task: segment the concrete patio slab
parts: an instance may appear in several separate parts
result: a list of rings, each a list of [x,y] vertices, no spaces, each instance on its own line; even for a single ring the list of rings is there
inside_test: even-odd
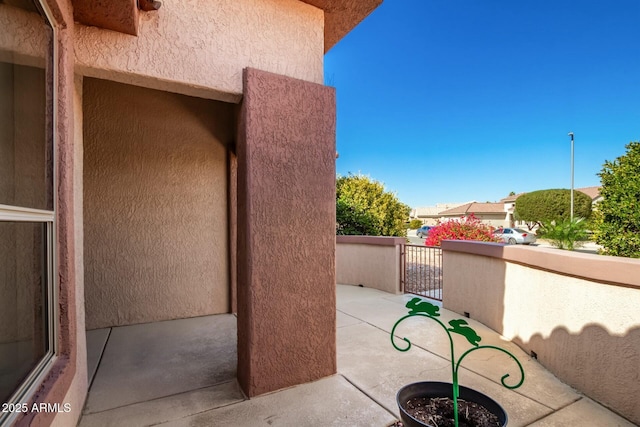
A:
[[[264,425],[288,427],[293,426],[334,426],[357,427],[385,426],[395,421],[395,417],[376,404],[341,376],[337,375],[321,380],[255,398],[230,406],[209,411],[179,420],[161,424],[164,427],[202,427],[219,426],[252,427]]]
[[[92,414],[86,414],[82,418],[78,427],[107,427],[140,426],[154,425],[186,417],[209,410],[225,406],[245,400],[244,396],[239,387],[236,380],[227,383],[140,403]]]
[[[352,316],[346,314],[339,311],[337,311],[336,316],[336,327],[339,328],[352,325],[355,324],[362,323],[362,321]]]
[[[397,413],[395,394],[403,385],[424,380],[451,382],[451,366],[448,360],[417,347],[412,348],[407,352],[399,352],[392,347],[388,333],[367,324],[361,324],[342,328],[338,332],[338,371],[388,410]],[[493,381],[468,370],[460,371],[460,383],[485,393],[501,403],[510,416],[509,425],[524,426],[552,412],[553,409],[527,397],[506,389]]]
[[[246,400],[235,381],[236,353],[236,324],[234,315],[223,315],[114,328],[109,338],[79,427],[163,425],[175,427],[222,426],[348,426],[387,427],[398,417],[395,396],[400,387],[420,380],[451,381],[448,339],[441,326],[429,319],[409,319],[397,331],[397,337],[408,337],[414,345],[408,352],[399,352],[391,346],[390,332],[395,322],[409,311],[404,306],[413,296],[392,294],[365,288],[337,285],[337,341],[338,375]],[[552,426],[615,426],[628,427],[632,424],[565,385],[515,345],[472,319],[466,319],[482,338],[481,344],[500,346],[513,352],[523,364],[527,378],[521,389],[509,390],[500,385],[501,376],[509,372],[515,380],[519,379],[516,365],[502,352],[482,350],[470,354],[460,371],[460,383],[489,395],[504,406],[509,416],[509,426],[547,427]],[[457,355],[471,345],[461,336],[454,334]],[[461,315],[442,309],[439,320],[445,323]],[[94,338],[98,346],[103,338]],[[405,343],[396,337],[398,345]]]
[[[551,408],[558,409],[576,401],[580,395],[569,386],[563,383],[513,343],[477,321],[465,318],[468,323],[482,338],[480,345],[493,345],[507,350],[515,355],[523,366],[527,380],[516,392],[526,396]],[[416,296],[410,295],[379,295],[379,291],[351,286],[350,294],[352,298],[346,303],[339,301],[338,309],[343,313],[362,320],[390,333],[395,322],[409,312],[404,304]],[[408,319],[398,326],[395,333],[399,338],[406,337],[415,346],[447,359],[450,359],[450,343],[442,327],[432,320],[422,317]],[[499,384],[503,375],[509,374],[512,381],[518,382],[520,373],[515,362],[505,354],[494,350],[480,350],[468,355],[462,364],[463,368],[479,374]],[[461,354],[472,346],[459,334],[453,334],[454,346],[457,356]],[[461,315],[441,308],[439,319],[447,328],[450,320],[464,318]],[[359,294],[368,296],[360,300],[354,297]],[[432,304],[442,306],[438,301],[429,300]],[[397,345],[405,344],[400,340],[396,340]],[[375,295],[380,296],[375,300],[371,299]]]
[[[236,376],[236,318],[232,315],[217,315],[113,328],[92,387],[89,393],[84,413],[92,413],[159,398],[235,380]]]
[[[359,301],[365,298],[372,298],[374,299],[382,297],[388,297],[393,295],[386,292],[364,287],[348,285],[337,285],[336,291],[337,301],[339,303],[346,303],[352,301]]]
[[[481,338],[480,345],[492,345],[506,350],[515,355],[522,365],[525,373],[525,381],[522,386],[514,391],[553,409],[559,409],[579,399],[580,395],[572,388],[562,382],[514,343],[506,339],[484,325],[472,319],[465,319]],[[500,385],[500,380],[504,374],[509,374],[508,384],[515,384],[520,378],[520,373],[516,363],[507,355],[499,351],[488,349],[482,349],[469,354],[464,360],[462,367],[483,376]],[[439,345],[431,347],[425,344],[425,339],[417,338],[416,344],[429,351],[433,351],[437,354],[448,359],[450,350]],[[457,356],[471,347],[464,337],[453,333],[454,344]],[[450,320],[451,316],[457,319],[464,318],[458,314],[447,310],[441,310],[443,319]],[[444,333],[439,326],[435,332],[441,337]],[[424,318],[423,323],[430,322],[432,327],[434,322]],[[444,336],[444,342],[448,341]]]
[[[593,427],[634,427],[636,425],[613,413],[590,399],[583,397],[581,399],[570,405],[532,424],[531,427],[547,427],[570,426]]]
[[[411,351],[411,357],[392,348],[388,333],[366,323],[340,328],[337,335],[338,343],[338,372],[344,376],[383,406],[393,413],[397,413],[397,406],[395,400],[395,396],[400,386],[426,378],[432,378],[436,380],[446,380],[450,375],[450,365],[446,360],[426,351]]]
[[[346,302],[338,299],[338,311],[361,320],[390,333],[395,323],[402,317],[408,315],[408,310],[405,306],[408,301],[415,297],[414,295],[379,295],[377,291],[365,288],[357,288],[351,291],[351,296],[358,294],[368,297],[359,300],[354,298]],[[442,327],[432,320],[420,316],[407,320],[399,325],[395,335],[401,338],[406,337],[415,345],[445,358],[449,358],[450,346],[447,336]],[[487,336],[494,341],[501,341],[501,345],[507,345],[514,349],[519,348],[508,341],[502,339],[495,332],[480,324],[470,319],[466,319],[471,326],[475,328],[481,336]],[[459,314],[446,310],[440,309],[440,315],[438,319],[447,327],[450,320],[462,318]],[[466,349],[470,347],[469,343],[461,336],[453,333],[453,338],[457,349]],[[433,305],[442,306],[438,301],[430,301]],[[375,294],[379,298],[372,298]],[[483,344],[487,342],[485,337]]]
[[[440,301],[424,297],[424,296],[409,294],[400,294],[398,295],[388,294],[383,297],[387,301],[395,302],[404,306],[405,306],[407,302],[416,297],[419,297],[423,299],[427,299],[431,303],[439,307],[442,307],[442,301]]]
[[[111,328],[105,328],[88,331],[86,333],[87,359],[88,382],[90,385],[94,378],[101,358],[107,342],[107,340],[111,331]]]

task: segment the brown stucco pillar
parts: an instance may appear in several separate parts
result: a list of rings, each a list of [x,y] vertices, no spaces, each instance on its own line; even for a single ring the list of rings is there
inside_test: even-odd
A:
[[[238,148],[238,294],[238,380],[245,393],[252,396],[317,379],[336,373],[335,290],[335,93],[333,88],[252,69],[244,69],[244,94],[239,125]]]

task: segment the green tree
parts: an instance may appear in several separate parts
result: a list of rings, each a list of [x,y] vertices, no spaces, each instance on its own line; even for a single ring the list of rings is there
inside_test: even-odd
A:
[[[540,225],[545,221],[561,221],[570,219],[570,206],[571,190],[565,189],[550,189],[548,190],[541,190],[521,195],[516,201],[514,218],[520,220]],[[574,217],[586,219],[590,217],[592,211],[591,204],[591,198],[587,195],[579,191],[574,191]]]
[[[417,219],[414,219],[410,221],[409,226],[408,228],[414,230],[419,228],[422,227],[423,224],[421,220]]]
[[[627,152],[612,162],[606,161],[600,174],[602,186],[600,193],[604,198],[597,205],[594,227],[595,240],[604,247],[604,253],[609,255],[640,258],[640,142],[631,142],[626,145]]]
[[[386,191],[383,184],[366,176],[349,174],[348,176],[338,176],[336,183],[336,234],[350,235],[406,236],[405,222],[410,212],[410,207],[400,202],[394,193]]]

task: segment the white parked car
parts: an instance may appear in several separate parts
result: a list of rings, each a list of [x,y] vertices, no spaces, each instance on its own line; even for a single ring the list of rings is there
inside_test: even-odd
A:
[[[499,228],[494,231],[494,235],[502,240],[506,243],[511,244],[523,244],[527,245],[536,242],[536,236],[534,233],[530,232],[517,228]]]

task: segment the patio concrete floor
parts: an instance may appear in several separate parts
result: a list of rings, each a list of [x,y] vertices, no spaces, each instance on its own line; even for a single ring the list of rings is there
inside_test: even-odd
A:
[[[421,380],[450,381],[449,346],[444,332],[437,323],[424,318],[407,320],[397,329],[397,336],[409,338],[414,345],[408,352],[400,353],[391,346],[389,334],[395,322],[407,313],[405,305],[410,295],[394,295],[366,288],[337,285],[337,343],[338,373],[331,377],[250,399],[245,397],[236,383],[236,323],[234,315],[221,315],[104,329],[87,332],[89,375],[93,380],[80,424],[81,427],[112,426],[230,426],[234,427],[273,426],[389,426],[399,417],[394,395],[402,385]],[[515,381],[519,380],[516,364],[500,351],[481,350],[466,357],[460,373],[460,383],[483,392],[502,404],[509,416],[509,426],[580,426],[609,427],[634,425],[564,384],[513,344],[479,323],[469,319],[470,324],[482,338],[482,344],[496,345],[511,351],[522,363],[526,376],[523,386],[513,391],[500,386],[500,378],[508,372]],[[442,309],[440,320],[445,322],[461,316]],[[470,347],[463,338],[455,340],[457,350]]]

